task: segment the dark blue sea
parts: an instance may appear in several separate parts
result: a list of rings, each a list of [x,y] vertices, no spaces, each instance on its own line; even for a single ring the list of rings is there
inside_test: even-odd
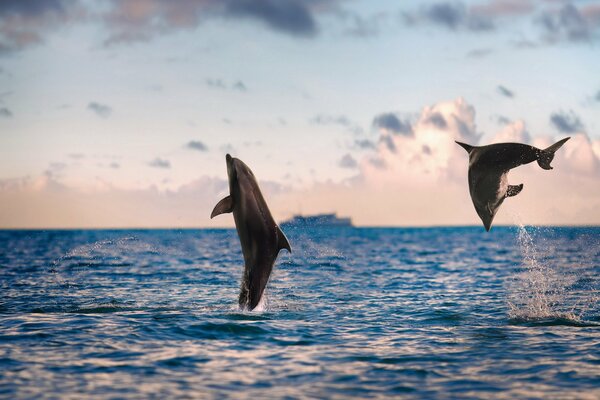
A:
[[[495,227],[487,234],[481,226],[450,228],[341,228],[286,231],[294,253],[281,253],[267,288],[267,300],[259,312],[240,312],[237,299],[243,264],[236,230],[94,230],[72,231],[0,231],[0,398],[97,399],[294,398],[600,398],[600,228]]]

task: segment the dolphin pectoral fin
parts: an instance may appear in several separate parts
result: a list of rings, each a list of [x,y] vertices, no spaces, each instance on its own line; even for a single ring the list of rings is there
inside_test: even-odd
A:
[[[520,193],[523,188],[523,184],[519,184],[521,185],[509,185],[505,197],[511,197],[515,196]]]
[[[279,227],[277,227],[278,243],[278,250],[284,249],[288,250],[289,253],[291,253],[291,247],[287,238],[284,233],[283,233]]]
[[[219,201],[213,210],[210,217],[211,219],[218,215],[225,213],[229,213],[233,211],[233,202],[231,196],[226,196],[226,197]]]

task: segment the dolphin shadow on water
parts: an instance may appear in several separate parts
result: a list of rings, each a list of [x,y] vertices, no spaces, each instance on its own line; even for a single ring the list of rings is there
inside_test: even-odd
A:
[[[456,143],[465,149],[469,155],[469,163],[468,178],[470,194],[476,210],[484,225],[486,232],[490,230],[493,219],[505,198],[515,196],[520,193],[523,188],[523,184],[509,186],[507,177],[509,170],[525,164],[537,161],[540,167],[546,170],[554,169],[550,164],[554,157],[554,153],[571,137],[567,137],[545,149],[541,149],[520,143],[501,143],[482,146],[474,146],[456,141]]]
[[[239,300],[240,308],[252,310],[259,304],[276,259],[280,250],[285,249],[291,253],[291,247],[286,237],[274,220],[264,199],[253,173],[244,162],[227,154],[226,158],[230,195],[218,202],[211,214],[211,218],[224,213],[233,213],[235,223],[242,249],[245,265],[240,291]]]

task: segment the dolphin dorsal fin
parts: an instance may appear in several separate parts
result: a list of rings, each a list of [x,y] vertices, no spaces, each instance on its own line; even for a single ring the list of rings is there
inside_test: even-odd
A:
[[[506,193],[505,197],[511,197],[515,196],[520,193],[523,188],[523,184],[519,184],[521,185],[509,185]]]
[[[277,249],[279,250],[284,249],[288,250],[289,253],[291,253],[291,247],[287,238],[281,229],[280,229],[278,225],[276,228],[277,232],[277,241],[278,241],[277,245],[278,245]]]
[[[229,213],[233,211],[233,201],[230,195],[228,195],[217,203],[212,212],[210,217],[211,219],[216,216],[221,214],[228,213]]]

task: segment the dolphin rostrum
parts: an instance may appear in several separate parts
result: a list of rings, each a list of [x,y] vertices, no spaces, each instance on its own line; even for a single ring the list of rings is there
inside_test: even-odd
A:
[[[239,298],[240,307],[252,310],[259,304],[274,264],[280,250],[287,249],[291,254],[291,247],[286,237],[274,220],[260,190],[254,174],[244,162],[227,154],[226,159],[230,194],[217,203],[211,214],[211,218],[224,213],[233,213],[235,224],[240,241],[245,264]]]
[[[490,230],[494,216],[505,198],[515,196],[523,189],[523,184],[509,186],[507,177],[509,170],[522,165],[537,161],[540,167],[546,170],[552,169],[550,164],[554,157],[554,153],[571,137],[567,137],[544,149],[518,143],[501,143],[482,146],[474,146],[455,141],[469,153],[469,163],[468,178],[470,194],[476,210],[484,225],[486,232]]]

